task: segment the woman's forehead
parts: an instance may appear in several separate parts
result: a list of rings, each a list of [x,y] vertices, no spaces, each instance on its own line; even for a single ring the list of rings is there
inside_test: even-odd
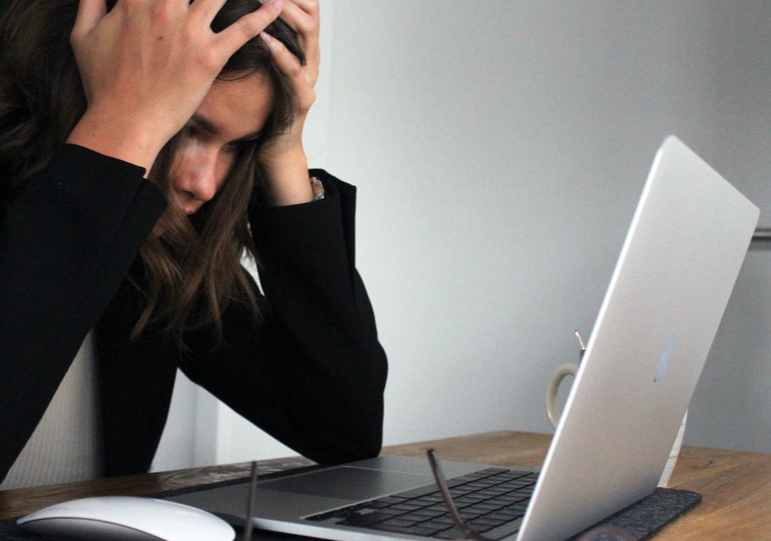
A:
[[[275,93],[270,77],[263,73],[255,73],[244,77],[220,79],[215,81],[197,109],[193,117],[197,122],[205,124],[210,131],[228,141],[246,138],[259,133],[273,110]]]

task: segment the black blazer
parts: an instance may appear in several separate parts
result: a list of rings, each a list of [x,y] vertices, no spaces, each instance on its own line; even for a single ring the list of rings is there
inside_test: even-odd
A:
[[[107,475],[147,472],[164,428],[177,368],[260,427],[300,453],[324,464],[377,455],[381,445],[384,388],[387,370],[385,354],[378,343],[374,317],[364,286],[355,268],[354,239],[355,189],[320,170],[313,173],[324,181],[328,198],[317,202],[286,207],[263,207],[253,203],[248,215],[260,259],[260,280],[265,296],[254,283],[265,320],[255,327],[240,303],[232,303],[224,315],[225,339],[219,344],[210,328],[189,336],[187,350],[181,350],[174,341],[152,326],[135,342],[128,338],[141,308],[140,295],[126,275],[141,283],[143,269],[135,254],[166,206],[165,199],[156,187],[142,178],[143,169],[73,145],[65,145],[18,199],[0,217],[0,427],[0,474],[4,477],[38,423],[89,329],[96,329],[100,404],[104,428]]]

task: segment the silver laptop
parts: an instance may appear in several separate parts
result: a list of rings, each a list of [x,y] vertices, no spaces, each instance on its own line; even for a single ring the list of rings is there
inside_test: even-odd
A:
[[[658,151],[548,454],[539,474],[503,472],[478,464],[444,463],[446,477],[470,476],[476,488],[465,492],[459,481],[457,496],[468,509],[481,506],[466,503],[486,481],[500,474],[523,487],[527,498],[512,503],[506,510],[520,509],[522,515],[498,526],[491,518],[503,515],[489,507],[488,519],[472,522],[487,538],[524,541],[562,541],[654,492],[728,301],[758,219],[759,210],[674,136],[667,138]],[[425,458],[380,457],[372,460],[316,470],[258,483],[254,526],[264,530],[343,541],[458,538],[457,532],[447,529],[436,533],[416,526],[448,523],[441,504],[432,493],[435,485]],[[173,499],[218,513],[238,524],[243,523],[249,486],[243,484],[200,491]],[[424,519],[411,528],[388,510],[394,506],[423,512]]]

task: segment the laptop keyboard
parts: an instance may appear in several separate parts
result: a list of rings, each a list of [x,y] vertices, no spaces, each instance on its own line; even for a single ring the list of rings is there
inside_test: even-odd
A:
[[[447,483],[458,511],[472,529],[492,539],[499,539],[516,533],[520,526],[537,478],[537,473],[495,468],[490,468],[451,479]],[[434,484],[305,518],[314,521],[332,521],[337,524],[375,530],[443,539],[459,539],[464,536],[455,527],[436,485]]]

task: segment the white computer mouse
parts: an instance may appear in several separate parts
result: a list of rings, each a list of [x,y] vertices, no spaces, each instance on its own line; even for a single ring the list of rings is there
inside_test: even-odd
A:
[[[233,541],[236,532],[227,522],[212,514],[190,506],[153,498],[122,496],[106,496],[78,499],[56,504],[29,514],[16,521],[20,529],[50,537],[84,540],[117,541]]]

